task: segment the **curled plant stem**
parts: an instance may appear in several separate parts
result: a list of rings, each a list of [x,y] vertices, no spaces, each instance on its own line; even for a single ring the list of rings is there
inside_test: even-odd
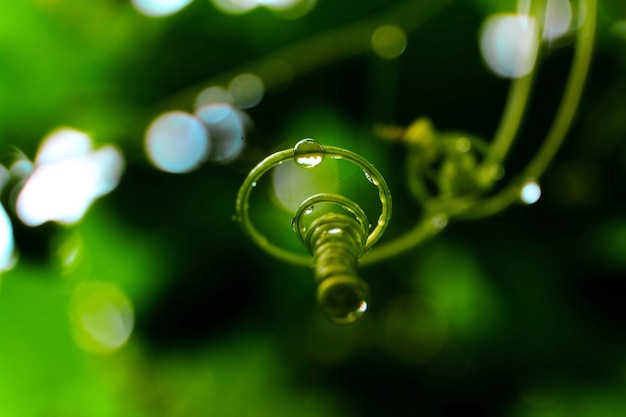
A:
[[[370,181],[377,187],[381,204],[381,214],[375,226],[370,232],[365,214],[356,203],[343,196],[329,193],[316,194],[303,201],[295,214],[292,226],[303,242],[301,235],[304,231],[300,226],[301,216],[305,213],[307,208],[312,208],[315,204],[324,203],[333,203],[341,205],[360,221],[364,228],[365,240],[364,249],[368,249],[377,242],[384,232],[390,220],[392,211],[391,193],[383,177],[377,169],[364,158],[357,154],[348,150],[332,146],[321,147],[319,143],[313,141],[320,148],[311,154],[315,155],[322,154],[333,159],[340,159],[348,161],[363,170]],[[265,235],[256,228],[251,218],[249,202],[252,191],[263,176],[272,169],[281,164],[290,161],[297,163],[298,155],[302,157],[308,153],[298,154],[299,143],[313,140],[305,139],[297,144],[293,149],[289,148],[275,153],[267,157],[256,166],[247,176],[238,193],[236,203],[236,217],[242,228],[257,245],[270,254],[286,262],[302,266],[313,266],[313,259],[308,255],[301,254],[293,251],[289,248],[282,247],[268,240]]]
[[[478,169],[484,186],[489,187],[495,180],[491,174],[492,167],[500,165],[506,157],[514,141],[525,113],[536,69],[536,64],[529,74],[514,80],[510,88],[503,114],[491,145],[488,150],[484,160]],[[362,258],[361,264],[366,265],[403,253],[417,246],[427,239],[439,233],[444,228],[435,226],[432,221],[433,217],[427,210],[423,217],[406,233],[390,241],[375,248]],[[440,208],[437,212],[445,218],[454,217],[474,206],[474,202],[462,201],[452,201],[444,207]],[[485,205],[484,210],[495,213],[502,210],[514,201],[511,197],[511,192],[503,194],[502,198]],[[415,186],[413,179],[412,172],[407,172],[407,180],[414,192],[420,188]]]
[[[590,64],[593,47],[596,18],[596,0],[584,0],[581,5],[579,18],[584,22],[578,32],[572,66],[559,107],[556,113],[555,119],[537,153],[518,178],[496,195],[483,201],[479,201],[465,212],[461,213],[458,217],[471,218],[485,217],[500,211],[519,200],[519,190],[526,181],[538,179],[543,173],[553,159],[561,145],[570,127],[578,106]]]
[[[454,200],[439,209],[438,213],[445,218],[477,218],[486,217],[502,211],[519,200],[520,189],[526,181],[539,179],[560,147],[571,124],[578,106],[589,67],[593,47],[597,0],[581,0],[580,17],[583,23],[578,31],[573,61],[564,92],[553,123],[540,149],[523,172],[506,187],[494,196],[483,200]],[[521,122],[532,81],[532,73],[515,81],[508,98],[506,109],[494,139],[493,146],[486,158],[487,164],[503,160],[508,152]],[[433,214],[427,212],[414,227],[404,234],[375,248],[363,257],[361,264],[373,263],[408,251],[442,230],[433,224]]]

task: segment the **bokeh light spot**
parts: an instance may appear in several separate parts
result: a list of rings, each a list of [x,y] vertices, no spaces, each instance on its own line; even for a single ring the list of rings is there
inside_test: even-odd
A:
[[[161,17],[173,14],[177,12],[188,5],[193,0],[132,0],[133,6],[140,12],[145,15],[153,17]]]
[[[0,272],[11,268],[12,262],[12,257],[14,246],[14,242],[12,226],[9,218],[3,206],[0,203]]]
[[[35,161],[37,165],[53,163],[66,159],[70,159],[76,157],[81,157],[90,151],[92,147],[92,140],[86,133],[71,129],[60,129],[47,137],[42,143],[38,151]]]
[[[26,225],[36,226],[49,221],[55,221],[63,223],[74,223],[81,219],[95,199],[113,190],[119,181],[123,168],[123,160],[120,152],[112,146],[106,146],[96,151],[91,151],[91,140],[87,135],[72,129],[61,129],[54,132],[44,139],[38,152],[34,171],[27,179],[16,200],[16,209],[18,216]]]
[[[250,11],[255,8],[260,4],[255,0],[211,0],[214,6],[220,11],[227,14],[236,15],[243,14]]]
[[[316,0],[211,0],[214,6],[223,13],[234,15],[244,14],[260,6],[262,6],[274,12],[280,17],[287,19],[295,19],[303,16],[309,12],[316,5]]]
[[[570,28],[572,21],[572,8],[569,0],[548,0],[543,31],[543,39],[545,40],[552,41],[566,34]]]
[[[528,74],[534,67],[538,49],[538,42],[537,27],[535,19],[527,15],[509,14],[499,14],[490,17],[486,20],[481,29],[480,44],[481,51],[486,64],[497,75],[506,78],[517,78]]]
[[[238,157],[244,148],[246,132],[246,125],[251,122],[244,112],[228,104],[210,104],[197,109],[196,114],[197,118],[204,124],[205,128],[209,133],[212,143],[210,152],[208,156],[209,161],[217,163],[229,163]]]
[[[224,88],[217,86],[213,86],[205,89],[201,91],[198,95],[196,99],[195,104],[196,109],[211,104],[218,104],[222,103],[229,104],[233,104],[233,98],[229,91]]]
[[[541,195],[541,189],[538,183],[534,181],[529,181],[521,187],[520,197],[522,201],[527,204],[534,204],[540,199]]]
[[[234,104],[238,107],[244,109],[254,107],[260,102],[263,97],[265,89],[263,82],[257,75],[247,73],[243,73],[233,78],[229,85],[229,90],[233,98]]]
[[[154,166],[161,170],[172,173],[183,173],[195,170],[206,157],[210,149],[209,135],[200,120],[193,116],[180,111],[175,111],[163,114],[156,118],[148,128],[145,139],[145,150],[150,161]]]
[[[376,29],[372,35],[371,42],[372,47],[375,53],[381,57],[387,59],[392,59],[401,55],[404,51],[407,45],[407,38],[405,32],[397,26],[393,25],[383,25]]]
[[[74,336],[76,343],[85,350],[95,353],[105,354],[113,352],[123,346],[128,340],[133,330],[134,324],[134,315],[132,305],[125,293],[115,285],[103,282],[93,281],[85,281],[78,285],[73,292],[70,304],[70,316],[73,324]]]
[[[271,8],[282,9],[292,7],[296,4],[300,2],[300,0],[256,0],[256,1],[259,5],[263,5],[268,7]]]

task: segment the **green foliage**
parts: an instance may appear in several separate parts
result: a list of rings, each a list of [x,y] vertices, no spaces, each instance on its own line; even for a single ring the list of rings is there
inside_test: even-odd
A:
[[[263,7],[237,17],[221,13],[210,3],[197,0],[173,16],[158,19],[143,16],[126,1],[39,0],[5,2],[0,15],[0,162],[9,168],[20,151],[32,160],[42,136],[61,125],[88,131],[98,143],[115,143],[125,156],[126,168],[118,189],[96,202],[78,224],[24,227],[15,212],[16,176],[1,185],[0,201],[11,217],[17,250],[15,267],[0,274],[0,415],[4,417],[231,416],[439,416],[475,412],[488,417],[619,416],[625,406],[624,307],[621,288],[626,271],[624,210],[626,73],[623,33],[624,7],[617,1],[601,2],[591,73],[585,74],[590,58],[576,32],[541,48],[542,65],[510,87],[482,66],[477,42],[480,25],[491,13],[515,12],[515,1],[319,1],[308,15],[290,21]],[[271,259],[250,241],[233,219],[238,188],[258,161],[278,150],[288,148],[306,136],[326,145],[349,149],[373,163],[393,191],[394,215],[384,238],[361,258],[358,274],[372,287],[369,312],[355,327],[335,328],[314,308],[315,284],[312,271]],[[240,159],[229,165],[205,165],[186,175],[163,174],[149,164],[142,148],[146,128],[163,110],[190,110],[203,87],[226,84],[241,72],[261,73],[269,59],[275,66],[265,67],[266,93],[259,106],[246,110],[256,126]],[[134,319],[130,338],[116,347],[81,345],[81,333],[109,316],[124,330],[123,317],[105,306],[82,322],[73,310],[80,284],[95,283],[113,294],[110,304],[128,299]],[[290,249],[308,255],[289,226],[291,213],[275,204],[270,176],[259,184],[254,216],[259,229]],[[380,197],[358,168],[340,166],[321,184],[358,202],[371,220],[377,218]],[[394,60],[385,60],[371,52],[370,34],[381,25],[395,25],[407,34],[407,49]],[[534,206],[518,206],[522,185],[540,178],[543,196]],[[291,73],[275,62],[289,62]],[[583,80],[587,90],[579,101]]]

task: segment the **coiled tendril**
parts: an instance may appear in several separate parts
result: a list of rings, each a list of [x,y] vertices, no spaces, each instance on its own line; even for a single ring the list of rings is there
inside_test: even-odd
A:
[[[330,146],[324,147],[312,139],[303,139],[291,148],[272,154],[260,163],[250,172],[239,191],[236,205],[237,217],[243,229],[259,247],[282,260],[304,266],[313,266],[318,287],[317,292],[318,303],[331,322],[341,325],[351,324],[361,318],[368,308],[369,287],[358,275],[356,270],[359,259],[383,235],[391,216],[391,194],[383,177],[373,165],[359,155],[341,148]],[[330,193],[322,193],[311,196],[301,203],[292,220],[292,228],[311,256],[306,256],[275,245],[256,229],[249,217],[249,199],[251,191],[262,176],[277,165],[290,161],[305,169],[313,169],[322,164],[326,156],[351,162],[362,169],[367,179],[378,188],[381,205],[381,213],[375,227],[371,231],[366,214],[357,203],[342,195]],[[326,206],[324,210],[314,210],[314,206]]]

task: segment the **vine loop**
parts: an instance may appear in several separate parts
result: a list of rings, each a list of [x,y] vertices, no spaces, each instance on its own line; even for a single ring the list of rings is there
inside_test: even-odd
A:
[[[368,309],[369,287],[358,275],[356,269],[360,257],[379,240],[388,225],[391,215],[391,194],[383,177],[371,163],[353,152],[333,146],[324,147],[312,139],[302,139],[291,149],[280,151],[266,158],[252,170],[239,191],[236,208],[238,218],[242,227],[259,246],[267,252],[285,261],[314,267],[318,302],[323,312],[332,323],[339,325],[349,325],[359,320]],[[375,227],[370,231],[370,224],[365,213],[357,203],[343,195],[332,193],[319,193],[306,198],[297,209],[291,223],[293,230],[311,256],[306,256],[275,245],[256,229],[249,216],[249,196],[260,178],[271,169],[290,160],[303,169],[314,169],[322,163],[326,157],[347,160],[362,169],[367,179],[378,188],[382,210]],[[313,209],[322,205],[323,209]]]
[[[301,266],[313,266],[311,257],[279,246],[273,243],[257,229],[251,220],[249,212],[249,198],[253,189],[261,178],[272,169],[281,164],[292,161],[302,168],[313,169],[327,157],[333,159],[348,161],[362,169],[369,181],[377,187],[381,204],[381,213],[373,229],[368,231],[364,250],[371,248],[380,238],[386,229],[391,217],[392,208],[391,201],[391,193],[382,175],[369,161],[357,154],[348,150],[333,146],[323,146],[311,139],[304,139],[292,148],[284,149],[269,156],[259,163],[247,176],[238,193],[236,205],[236,214],[242,228],[259,247],[268,253],[284,261]],[[342,206],[356,217],[361,218],[360,223],[367,217],[360,207],[346,197],[335,194],[324,193],[310,197],[301,204],[294,218],[294,223],[299,222],[307,207],[322,202],[330,202]]]

